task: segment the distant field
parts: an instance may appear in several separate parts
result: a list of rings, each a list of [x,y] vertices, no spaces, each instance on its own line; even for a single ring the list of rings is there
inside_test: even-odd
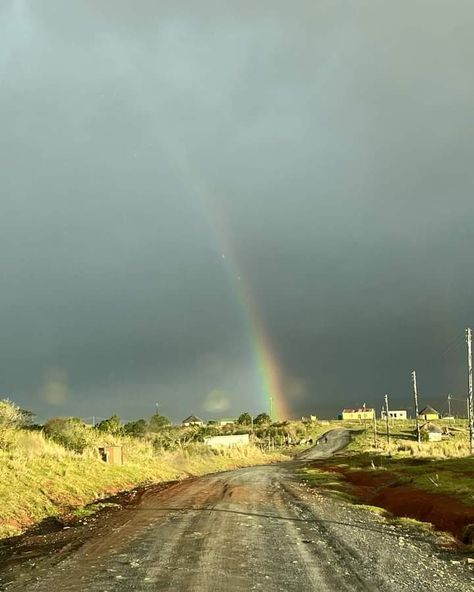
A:
[[[389,453],[393,455],[424,457],[446,458],[467,456],[469,452],[468,423],[466,419],[459,419],[454,421],[440,420],[432,422],[438,427],[448,430],[449,435],[443,436],[441,442],[431,442],[423,441],[418,443],[416,439],[415,420],[396,421],[390,422],[390,443],[388,442],[385,422],[377,421],[377,432],[375,440],[372,426],[368,421],[366,425],[352,422],[339,422],[345,427],[354,430],[356,436],[347,450],[358,452],[367,451]]]

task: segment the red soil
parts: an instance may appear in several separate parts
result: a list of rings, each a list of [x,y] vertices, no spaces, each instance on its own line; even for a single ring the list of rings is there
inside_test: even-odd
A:
[[[323,470],[336,472],[344,476],[345,480],[352,485],[352,491],[357,498],[366,503],[384,508],[394,515],[401,517],[408,517],[433,524],[436,529],[452,533],[455,537],[464,542],[471,542],[465,538],[465,530],[468,525],[474,523],[474,508],[448,495],[427,492],[410,485],[405,482],[397,484],[400,480],[400,475],[391,472],[375,473],[364,471],[352,471],[341,467],[325,466]]]

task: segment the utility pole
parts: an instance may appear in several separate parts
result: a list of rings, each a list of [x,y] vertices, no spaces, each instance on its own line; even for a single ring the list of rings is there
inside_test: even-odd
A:
[[[273,397],[271,396],[269,397],[270,407],[270,420],[273,421]]]
[[[448,415],[450,419],[452,417],[451,410],[451,400],[452,398],[451,394],[448,394],[447,398],[448,406]]]
[[[414,397],[415,411],[416,433],[417,438],[417,442],[421,442],[421,439],[419,422],[418,413],[419,415],[418,404],[417,381],[416,375],[416,371],[414,370],[412,371],[413,389]]]
[[[385,398],[385,404],[386,424],[386,429],[387,441],[389,447],[390,445],[390,436],[389,417],[389,416],[388,395],[385,395],[384,400]]]
[[[468,364],[468,401],[467,405],[468,409],[469,434],[470,442],[470,454],[473,455],[474,453],[474,415],[473,392],[473,381],[472,358],[472,329],[468,327],[467,332],[467,342]]]
[[[373,412],[373,432],[374,444],[374,448],[377,448],[377,428],[376,411],[374,407]]]

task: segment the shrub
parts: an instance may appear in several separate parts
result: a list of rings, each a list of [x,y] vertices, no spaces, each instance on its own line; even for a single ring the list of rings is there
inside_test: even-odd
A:
[[[14,431],[22,427],[25,421],[24,415],[21,409],[14,403],[8,399],[4,399],[0,401],[0,450],[5,450],[9,449],[13,441]]]
[[[54,418],[47,421],[44,427],[44,432],[46,436],[68,449],[81,454],[88,446],[94,445],[94,432],[80,420],[76,418]]]
[[[8,399],[4,399],[0,401],[0,428],[7,429],[12,429],[22,427],[25,423],[25,415],[23,411],[14,403]]]
[[[251,415],[247,412],[243,412],[238,418],[237,421],[238,424],[243,425],[249,425],[252,423],[252,419]]]
[[[149,430],[152,432],[159,432],[162,428],[171,424],[170,420],[164,416],[158,413],[154,413],[151,417],[149,421]]]
[[[122,428],[120,418],[115,414],[109,418],[102,421],[95,426],[99,432],[104,432],[116,435],[122,434]]]
[[[266,413],[260,413],[254,420],[254,424],[257,425],[267,424],[271,423],[271,421],[270,416]]]
[[[148,432],[149,427],[147,421],[143,419],[140,419],[135,421],[126,423],[123,427],[124,434],[134,437],[142,438],[146,436]]]

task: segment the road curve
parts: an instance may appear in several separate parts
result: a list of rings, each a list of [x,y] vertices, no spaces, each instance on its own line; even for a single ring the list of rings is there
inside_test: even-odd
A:
[[[21,561],[0,572],[4,588],[9,592],[25,591],[32,592],[119,592],[142,591],[204,592],[213,591],[240,592],[254,590],[269,592],[335,591],[396,592],[417,590],[471,592],[473,588],[472,572],[459,562],[455,564],[433,545],[433,535],[391,524],[381,517],[364,509],[309,490],[296,477],[303,463],[283,463],[279,465],[248,468],[178,483],[169,488],[148,494],[135,506],[112,513],[80,546],[73,544],[74,538],[63,548],[32,560]]]
[[[336,429],[329,430],[318,439],[315,445],[301,453],[298,457],[301,460],[311,460],[327,458],[333,455],[347,446],[351,440],[351,433],[348,429],[342,428],[334,428]]]

